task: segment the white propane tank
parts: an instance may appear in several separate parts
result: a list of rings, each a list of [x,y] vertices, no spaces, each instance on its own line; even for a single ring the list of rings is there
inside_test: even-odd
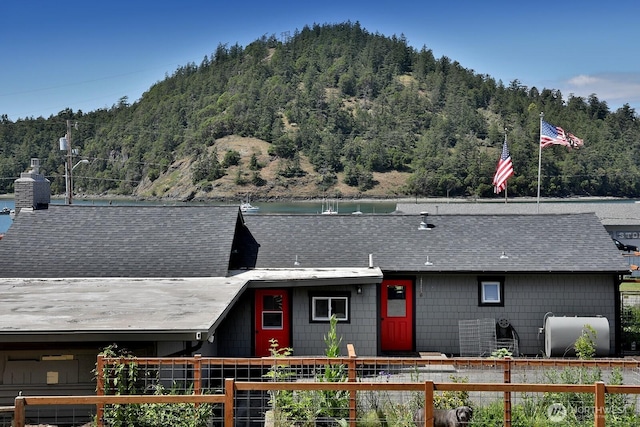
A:
[[[545,330],[545,353],[547,357],[562,357],[566,356],[570,357],[576,355],[574,345],[576,341],[582,333],[586,324],[590,326],[596,331],[595,344],[596,356],[601,357],[605,357],[610,355],[610,334],[609,323],[606,317],[599,316],[593,317],[578,317],[550,316],[545,318],[544,332]]]

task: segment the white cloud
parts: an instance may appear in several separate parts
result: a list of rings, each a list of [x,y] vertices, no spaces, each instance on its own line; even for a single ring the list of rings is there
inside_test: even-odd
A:
[[[582,87],[596,84],[601,81],[597,78],[597,77],[585,75],[578,75],[568,80],[568,84],[573,85],[577,87]]]
[[[606,101],[611,110],[615,110],[625,104],[628,104],[638,111],[640,104],[640,73],[604,73],[592,75],[577,75],[567,80],[561,84],[561,91],[565,96],[569,94],[586,98],[593,94],[601,101]]]

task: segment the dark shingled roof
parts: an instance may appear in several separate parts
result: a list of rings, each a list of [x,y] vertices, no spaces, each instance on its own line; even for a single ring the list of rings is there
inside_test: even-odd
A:
[[[302,268],[368,267],[371,253],[374,265],[386,272],[591,272],[628,273],[629,267],[595,213],[520,215],[430,215],[427,222],[435,226],[429,230],[419,230],[421,215],[248,215],[243,218],[237,206],[121,206],[51,205],[48,210],[22,211],[0,243],[0,277],[64,278],[79,277],[225,277],[231,270],[254,267],[261,268],[293,268],[297,256]],[[260,246],[255,259],[256,241]],[[508,258],[499,257],[504,251]],[[428,258],[432,265],[424,265]]]
[[[50,205],[48,209],[20,212],[0,243],[0,277],[21,277],[44,278],[71,277],[225,277],[228,273],[236,226],[241,217],[238,206],[116,206]]]
[[[297,256],[301,267],[350,267],[367,266],[372,253],[373,265],[387,272],[415,272],[419,271],[450,272],[592,272],[624,273],[629,271],[629,267],[596,215],[592,213],[575,214],[529,215],[429,215],[427,222],[436,226],[429,230],[419,230],[421,215],[259,215],[245,216],[245,221],[252,234],[260,245],[256,267],[291,268]],[[500,258],[503,250],[508,258]],[[428,256],[432,265],[425,265]]]
[[[507,203],[495,200],[490,202],[456,201],[450,202],[446,200],[439,202],[397,203],[395,212],[406,214],[418,214],[422,212],[428,212],[432,214],[550,214],[595,213],[604,226],[617,226],[640,225],[640,204],[631,200],[591,202],[577,201],[552,202],[546,201],[539,203],[527,201],[511,201]]]

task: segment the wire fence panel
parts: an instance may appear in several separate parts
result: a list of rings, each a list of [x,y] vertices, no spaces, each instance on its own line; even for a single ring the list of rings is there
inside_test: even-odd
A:
[[[408,426],[420,421],[429,408],[446,411],[467,407],[474,411],[471,426],[498,425],[521,426],[594,426],[594,411],[598,407],[593,386],[601,381],[613,390],[605,393],[603,414],[609,425],[640,425],[640,370],[640,361],[621,359],[585,361],[562,359],[532,359],[450,358],[438,353],[425,353],[419,358],[350,357],[346,358],[299,358],[295,357],[230,359],[197,357],[168,359],[118,358],[98,360],[97,399],[127,395],[168,396],[180,399],[162,403],[76,405],[78,409],[65,406],[26,407],[27,418],[31,424],[80,425],[95,416],[100,425],[117,427],[122,425],[227,426],[225,410],[232,406],[233,426],[374,426],[379,425]],[[221,403],[189,401],[188,396],[219,395]],[[228,381],[232,377],[236,390],[229,394]],[[506,391],[508,386],[528,386],[515,391]],[[425,389],[427,384],[436,384],[430,395]],[[636,386],[631,392],[623,387]]]
[[[487,318],[483,319],[459,320],[459,335],[460,357],[483,357],[490,356],[492,352],[496,349],[497,344],[496,339],[496,320],[493,318]]]

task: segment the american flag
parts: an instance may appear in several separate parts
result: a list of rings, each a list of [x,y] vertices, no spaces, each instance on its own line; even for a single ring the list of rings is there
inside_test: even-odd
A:
[[[578,149],[578,148],[583,146],[585,144],[584,143],[583,139],[578,138],[574,135],[570,133],[568,133],[569,148],[574,148]]]
[[[508,148],[506,140],[503,144],[502,153],[497,165],[497,169],[493,179],[494,191],[497,194],[504,190],[506,187],[508,178],[514,175],[514,171],[512,162],[510,154]]]
[[[542,121],[541,126],[541,133],[540,142],[542,149],[551,145],[563,145],[571,147],[571,144],[567,138],[565,131],[561,128],[550,124],[545,121]]]

